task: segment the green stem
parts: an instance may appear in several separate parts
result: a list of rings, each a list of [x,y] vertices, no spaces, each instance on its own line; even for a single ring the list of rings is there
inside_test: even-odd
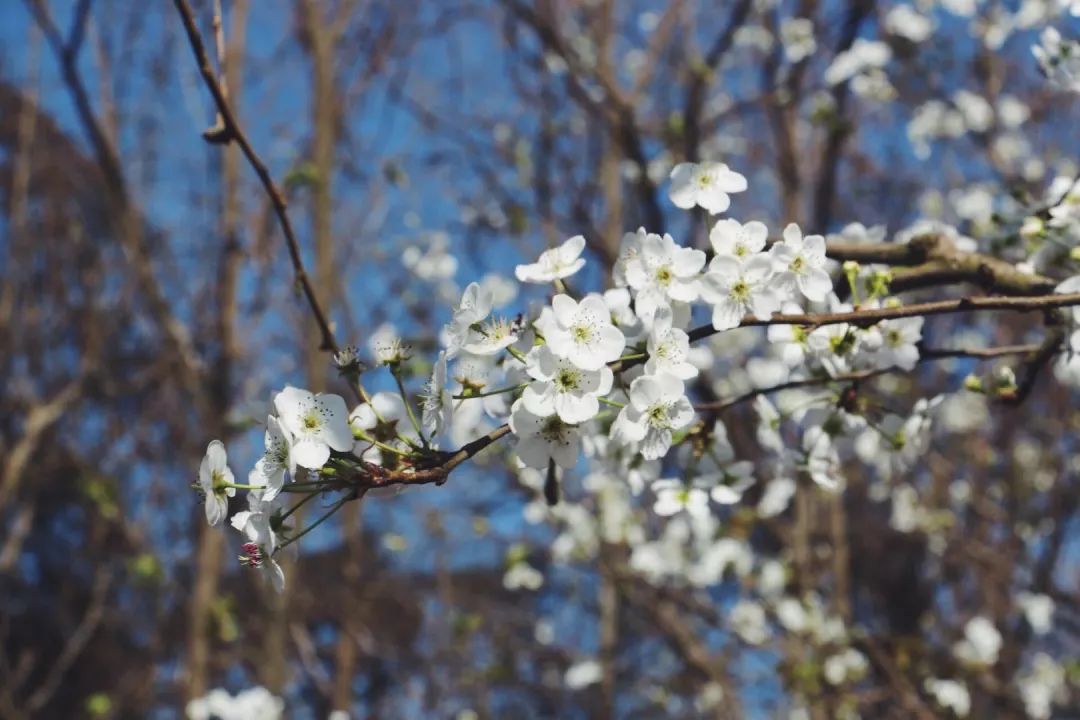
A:
[[[310,500],[318,494],[313,492],[308,494],[280,516],[279,522],[283,523],[288,518]]]
[[[424,447],[428,447],[428,442],[419,423],[405,389],[404,384],[399,369],[396,367],[392,369],[392,374],[394,378],[411,424]]]
[[[602,397],[598,397],[599,402],[611,406],[620,408],[624,408],[626,406],[625,404]]]
[[[617,362],[645,359],[648,357],[648,353],[636,353],[622,356],[618,358]]]
[[[505,393],[512,392],[526,388],[530,383],[523,383],[513,386],[485,392],[453,395],[452,398],[458,400],[486,397]]]
[[[508,353],[518,360],[524,364],[526,361],[525,356],[522,352],[511,346],[508,346],[506,349]]]
[[[275,551],[275,554],[290,545],[294,543],[323,523],[347,502],[355,496],[351,493],[347,493],[340,498],[326,513],[321,516],[312,524],[280,545]]]
[[[361,431],[354,430],[353,433],[356,438],[368,443],[382,450],[405,457],[409,457],[410,453],[379,441]]]

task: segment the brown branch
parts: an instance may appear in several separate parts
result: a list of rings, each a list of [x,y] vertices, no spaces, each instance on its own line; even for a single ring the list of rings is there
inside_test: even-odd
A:
[[[285,237],[296,281],[300,286],[322,334],[321,349],[336,353],[339,348],[326,315],[315,293],[303,264],[299,243],[286,210],[287,206],[286,199],[273,180],[266,166],[255,151],[232,111],[209,59],[191,9],[187,0],[174,0],[174,4],[181,18],[200,73],[212,96],[223,123],[221,134],[213,139],[218,142],[236,142],[264,188]]]
[[[800,325],[810,328],[846,323],[860,326],[871,325],[884,320],[912,317],[996,310],[1022,312],[1053,309],[1080,305],[1080,293],[1056,294],[1040,297],[1015,296],[971,297],[913,304],[904,306],[866,309],[847,312],[808,314],[773,314],[768,320],[748,315],[738,327],[753,327],[777,325]],[[691,343],[721,332],[709,325],[695,328],[689,332]]]
[[[698,404],[693,407],[700,412],[720,412],[753,399],[759,396],[773,394],[784,390],[818,386],[836,382],[855,382],[901,371],[901,367],[886,367],[828,376],[793,380],[767,387],[754,389],[729,400]],[[1042,345],[1038,344],[1028,344],[966,350],[958,349],[933,349],[927,348],[920,351],[919,363],[949,358],[964,358],[987,359],[1023,354],[1027,354],[1039,351]]]
[[[959,250],[953,241],[944,235],[929,234],[916,237],[906,244],[886,243],[869,245],[829,242],[826,251],[827,256],[839,262],[852,261],[867,264],[885,264],[895,266],[907,266],[912,269],[895,272],[889,288],[893,293],[964,282],[971,283],[988,292],[1016,295],[1038,295],[1051,292],[1058,282],[1050,278],[1022,272],[1010,263],[986,254]],[[846,288],[842,287],[837,292],[846,292]]]

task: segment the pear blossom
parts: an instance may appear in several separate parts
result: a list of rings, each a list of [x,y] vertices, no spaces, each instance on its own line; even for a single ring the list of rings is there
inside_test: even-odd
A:
[[[525,408],[539,417],[547,417],[555,413],[564,423],[573,424],[585,422],[595,416],[599,410],[599,397],[610,393],[613,381],[613,372],[605,365],[596,370],[583,370],[565,358],[557,357],[548,346],[542,345],[534,348],[526,358],[526,371],[534,380],[524,391],[521,398]]]
[[[275,696],[263,687],[259,686],[240,691],[235,697],[222,688],[216,688],[202,697],[191,700],[185,707],[186,720],[247,720],[251,718],[262,720],[279,720],[284,716],[285,704],[283,700]]]
[[[454,358],[469,340],[472,328],[483,321],[491,314],[493,307],[493,299],[490,291],[483,290],[479,283],[473,282],[466,287],[458,306],[454,310],[452,320],[444,327],[444,333],[446,340],[448,358]]]
[[[744,192],[747,188],[746,178],[722,163],[707,162],[699,164],[687,163],[678,163],[670,173],[672,183],[669,193],[670,200],[680,209],[690,209],[697,205],[714,215],[727,210],[730,205],[729,194]]]
[[[760,603],[740,599],[730,610],[727,615],[727,621],[731,628],[743,641],[753,645],[759,645],[769,640],[769,631],[765,611]]]
[[[710,232],[709,241],[716,255],[731,255],[742,261],[762,251],[765,247],[768,236],[768,229],[762,222],[753,221],[743,224],[733,219],[722,219],[717,222]]]
[[[564,684],[572,690],[578,690],[597,683],[601,682],[603,677],[603,670],[601,664],[594,660],[590,659],[577,662],[568,668],[564,676]]]
[[[520,329],[517,322],[508,320],[504,318],[495,318],[488,321],[474,324],[469,330],[461,347],[465,352],[477,355],[493,355],[503,350],[517,342],[520,336]]]
[[[964,638],[954,645],[953,652],[958,659],[974,665],[988,666],[993,665],[997,662],[1002,645],[1002,638],[1001,634],[990,620],[983,616],[976,616],[967,622],[964,628]]]
[[[967,687],[959,681],[948,679],[928,678],[924,683],[927,693],[932,696],[939,706],[949,709],[958,717],[962,718],[967,717],[970,712],[971,700]]]
[[[679,246],[670,235],[647,234],[638,254],[626,263],[626,281],[635,292],[635,305],[637,314],[650,324],[658,309],[671,307],[673,301],[688,303],[698,298],[698,276],[707,259],[703,251]]]
[[[1040,45],[1032,46],[1032,52],[1045,76],[1051,84],[1068,91],[1080,93],[1080,42],[1063,40],[1057,28],[1047,27],[1040,36]]]
[[[805,18],[785,18],[782,22],[780,28],[780,35],[784,50],[785,56],[790,63],[797,63],[813,54],[817,46],[814,35],[814,29],[812,20]]]
[[[875,366],[882,368],[897,367],[910,371],[916,366],[919,360],[917,345],[922,339],[921,333],[924,322],[922,316],[882,321],[877,327],[882,341],[881,346],[874,355]]]
[[[679,479],[661,479],[653,482],[652,489],[656,496],[653,510],[658,516],[667,517],[686,510],[691,517],[698,517],[710,514],[708,502],[709,496],[705,489],[692,485],[688,486]]]
[[[580,303],[565,294],[556,295],[552,301],[552,323],[547,329],[545,337],[548,345],[555,354],[568,360],[583,370],[595,370],[619,358],[625,348],[626,340],[622,332],[611,323],[611,317],[602,296],[594,293],[586,296]]]
[[[1017,600],[1032,631],[1037,635],[1044,635],[1052,629],[1055,606],[1054,600],[1049,595],[1027,592],[1022,592],[1017,595]]]
[[[889,45],[880,41],[872,41],[861,38],[857,38],[849,49],[837,55],[824,73],[825,82],[830,85],[837,85],[871,69],[883,67],[891,59],[892,53]]]
[[[264,437],[265,449],[263,457],[258,460],[248,479],[250,485],[264,487],[264,496],[267,501],[273,500],[281,490],[287,477],[293,477],[296,472],[296,462],[292,453],[293,439],[291,433],[282,426],[276,417],[270,414],[267,418]]]
[[[1029,670],[1017,679],[1017,683],[1027,716],[1035,720],[1050,720],[1053,716],[1053,706],[1058,703],[1066,702],[1068,697],[1068,682],[1065,668],[1045,652],[1039,652],[1034,655]]]
[[[448,374],[447,363],[447,352],[441,351],[433,369],[432,376],[422,396],[422,423],[425,429],[432,437],[436,437],[449,427],[453,413],[453,399],[447,385]]]
[[[731,255],[717,255],[711,262],[701,284],[702,298],[713,306],[712,323],[716,330],[736,328],[747,314],[766,319],[781,306],[780,300],[770,283],[773,266],[772,260],[765,256],[754,256],[742,263]]]
[[[248,539],[242,546],[245,555],[240,556],[240,561],[247,566],[259,569],[267,580],[278,593],[284,590],[284,574],[278,563],[272,557],[277,548],[277,537],[272,525],[272,518],[276,508],[272,500],[267,500],[261,491],[255,490],[248,493],[248,510],[236,513],[230,520],[233,527],[243,533]]]
[[[316,394],[290,385],[274,396],[274,403],[281,425],[295,438],[291,456],[298,465],[311,469],[321,468],[329,459],[331,449],[340,452],[351,451],[354,442],[348,421],[349,414],[343,398],[337,395],[321,393]]]
[[[228,498],[235,496],[236,489],[228,485],[234,484],[234,476],[227,463],[227,455],[223,442],[215,439],[209,443],[199,468],[199,486],[205,497],[205,513],[208,524],[214,526],[220,523],[227,515],[228,507]]]
[[[819,235],[811,235],[804,238],[801,230],[794,222],[785,227],[782,241],[771,246],[770,253],[777,266],[778,273],[776,277],[778,286],[789,292],[796,288],[808,299],[815,302],[821,302],[832,288],[832,282],[824,268],[826,259],[824,238]]]
[[[585,259],[580,257],[586,243],[584,236],[578,235],[568,239],[560,246],[543,251],[537,262],[532,264],[517,265],[515,269],[515,275],[519,281],[523,282],[543,284],[574,275],[585,265]]]
[[[642,226],[635,232],[629,232],[624,234],[620,244],[619,254],[612,268],[612,282],[617,287],[624,287],[628,285],[626,277],[626,269],[629,263],[637,257],[648,234]]]
[[[565,469],[572,469],[577,462],[580,449],[580,432],[578,428],[564,422],[556,415],[541,417],[529,411],[520,398],[513,404],[509,421],[510,429],[518,439],[515,449],[519,459],[527,467],[545,471],[550,461]]]
[[[665,373],[683,380],[692,379],[698,375],[698,369],[688,361],[690,350],[689,337],[686,332],[678,328],[672,327],[672,312],[666,308],[657,312],[647,343],[647,350],[649,357],[645,365],[645,373],[651,375],[661,373]]]
[[[611,438],[623,445],[640,442],[642,457],[650,461],[664,456],[670,448],[673,432],[688,426],[693,421],[694,411],[685,394],[683,382],[674,376],[663,374],[639,377],[632,382],[629,394],[630,403],[621,410],[611,428]]]
[[[809,344],[809,331],[803,326],[792,324],[777,324],[768,326],[766,333],[767,338],[774,348],[779,351],[781,359],[789,368],[799,368],[805,365],[807,361],[807,356],[810,351]],[[781,305],[780,314],[801,314],[804,309],[792,301]]]

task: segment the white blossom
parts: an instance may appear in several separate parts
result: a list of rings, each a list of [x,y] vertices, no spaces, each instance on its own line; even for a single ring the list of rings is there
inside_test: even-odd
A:
[[[690,209],[697,205],[714,215],[727,210],[730,205],[729,194],[744,192],[747,188],[747,182],[744,176],[731,170],[726,164],[710,162],[700,163],[680,163],[673,168],[670,175],[672,183],[668,196],[676,206],[682,209]]]
[[[1055,602],[1050,596],[1043,594],[1026,592],[1022,592],[1017,595],[1017,600],[1032,631],[1037,635],[1044,635],[1052,629],[1055,609]]]
[[[769,637],[769,631],[765,611],[760,603],[747,600],[740,600],[728,611],[727,620],[731,628],[743,641],[753,645],[759,645],[767,641]]]
[[[742,263],[732,255],[717,255],[711,262],[701,284],[702,299],[713,305],[712,324],[717,331],[737,327],[746,315],[751,314],[760,319],[768,319],[780,306],[781,302],[771,283],[773,264],[769,257],[761,255],[752,257]]]
[[[744,224],[732,219],[722,219],[717,222],[710,232],[709,241],[716,255],[731,255],[742,261],[764,250],[768,236],[768,229],[762,222],[752,221]]]
[[[447,358],[454,358],[469,340],[472,329],[484,320],[491,314],[493,307],[493,301],[491,293],[485,290],[477,283],[473,282],[468,285],[463,293],[460,303],[454,310],[452,319],[444,329],[447,347]]]
[[[576,464],[580,450],[580,432],[578,428],[567,424],[556,415],[541,417],[529,411],[520,399],[513,404],[509,421],[510,429],[519,438],[515,448],[518,457],[525,466],[540,470],[546,470],[550,461],[563,468],[570,469]]]
[[[967,687],[959,681],[948,679],[929,678],[924,681],[924,686],[940,707],[949,709],[959,717],[967,717],[970,712],[971,700]]]
[[[837,55],[824,73],[825,82],[830,85],[836,85],[846,81],[867,70],[884,66],[891,58],[891,50],[888,45],[880,41],[872,41],[861,38],[857,38],[849,49]]]
[[[277,537],[272,525],[272,518],[277,507],[273,499],[266,498],[262,491],[255,490],[248,493],[248,510],[236,513],[230,520],[232,526],[246,536],[247,541],[242,547],[245,554],[239,557],[242,563],[260,570],[266,579],[278,593],[284,590],[284,574],[279,564],[272,557],[278,546]]]
[[[783,233],[783,241],[776,243],[769,251],[779,271],[776,277],[777,285],[789,293],[797,288],[807,299],[816,302],[822,302],[833,287],[828,274],[824,269],[826,259],[824,238],[819,235],[811,235],[804,238],[798,225],[792,223],[787,225]]]
[[[583,370],[599,370],[602,366],[619,358],[626,344],[624,334],[611,323],[611,317],[603,298],[598,294],[589,294],[579,303],[568,295],[560,294],[552,299],[552,322],[546,330],[545,340],[555,354],[568,360]]]
[[[565,358],[557,357],[546,344],[534,348],[526,358],[526,373],[535,380],[525,388],[521,398],[525,408],[536,416],[545,417],[555,414],[565,423],[574,424],[585,422],[595,416],[599,410],[599,398],[610,392],[613,381],[613,372],[605,365],[596,370],[584,370]]]
[[[635,292],[635,305],[637,314],[647,323],[651,323],[657,311],[662,308],[671,308],[673,302],[691,302],[698,298],[698,277],[707,257],[702,251],[681,247],[668,235],[647,234],[642,243],[636,256],[627,261],[625,270],[627,283]]]
[[[645,372],[650,375],[666,373],[684,381],[698,376],[698,369],[688,361],[690,350],[689,335],[679,328],[672,327],[672,312],[667,309],[662,309],[656,314],[647,342],[647,350],[649,357],[645,365]]]
[[[250,485],[265,487],[264,496],[267,501],[274,499],[283,487],[287,476],[292,478],[296,472],[296,463],[292,455],[292,435],[281,425],[276,417],[271,415],[267,417],[264,439],[265,448],[263,457],[258,460],[248,479]]]
[[[708,494],[706,490],[694,485],[687,485],[680,479],[659,479],[652,484],[652,489],[656,497],[653,509],[657,515],[665,517],[684,511],[693,517],[702,517],[710,514]]]
[[[693,420],[694,412],[685,394],[683,382],[677,378],[664,374],[636,378],[631,385],[629,395],[630,403],[621,410],[611,428],[611,438],[622,444],[641,443],[641,454],[646,460],[656,459],[665,455],[670,448],[673,432],[686,427]]]
[[[1057,703],[1062,702],[1067,698],[1066,674],[1065,669],[1051,657],[1043,652],[1038,652],[1033,657],[1030,669],[1018,678],[1017,682],[1026,713],[1032,720],[1049,720],[1053,715],[1053,706]]]
[[[881,368],[897,367],[909,371],[915,367],[919,360],[917,345],[922,339],[921,331],[924,323],[924,317],[909,317],[882,321],[877,327],[882,341],[881,346],[874,355],[874,364]]]
[[[817,47],[814,35],[814,29],[812,20],[805,18],[785,18],[780,24],[780,35],[782,42],[785,56],[790,63],[797,63],[811,56]]]
[[[447,354],[443,350],[439,355],[433,369],[432,376],[422,396],[422,423],[426,431],[434,438],[446,430],[451,424],[453,413],[453,399],[447,383],[448,379]]]
[[[976,616],[967,622],[964,628],[964,638],[954,645],[953,652],[961,660],[976,665],[988,666],[996,663],[1002,646],[1002,637],[1000,633],[990,620],[982,616]]]
[[[214,526],[220,523],[228,513],[228,498],[234,496],[236,491],[231,485],[235,483],[233,474],[228,466],[226,449],[220,440],[214,440],[209,443],[199,468],[199,486],[205,497],[205,513],[208,524]]]
[[[572,276],[585,266],[585,259],[580,257],[585,245],[585,237],[578,235],[568,239],[560,246],[546,250],[542,253],[536,263],[519,265],[515,267],[515,277],[522,282],[542,284]]]
[[[274,405],[281,424],[293,437],[292,457],[298,465],[312,469],[321,468],[329,459],[331,449],[340,452],[346,452],[352,449],[354,441],[348,422],[349,413],[342,397],[332,394],[313,394],[309,391],[291,386],[274,395]]]

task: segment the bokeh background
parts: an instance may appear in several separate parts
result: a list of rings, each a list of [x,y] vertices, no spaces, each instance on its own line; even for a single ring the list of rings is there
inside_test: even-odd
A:
[[[0,14],[0,718],[173,718],[212,688],[264,687],[285,700],[288,717],[426,718],[785,717],[797,706],[809,717],[952,717],[926,693],[924,677],[962,676],[971,692],[972,717],[1028,717],[1016,680],[1039,651],[1075,674],[1078,623],[1076,398],[1047,376],[1019,409],[957,393],[923,463],[899,481],[919,490],[918,522],[898,525],[871,472],[855,466],[842,497],[799,491],[799,507],[773,519],[754,515],[761,484],[721,518],[724,532],[764,559],[800,564],[788,588],[815,594],[850,627],[870,665],[861,680],[838,687],[821,680],[820,658],[777,625],[776,643],[755,648],[731,634],[724,613],[756,577],[731,571],[706,587],[648,579],[627,566],[628,542],[618,537],[581,538],[597,523],[599,501],[572,475],[564,489],[577,514],[549,519],[499,448],[443,485],[372,494],[308,536],[286,567],[288,591],[277,597],[235,561],[238,534],[207,526],[192,483],[207,441],[221,437],[240,477],[260,454],[266,402],[285,383],[345,395],[297,287],[270,203],[235,146],[211,146],[200,137],[215,116],[172,4],[107,0],[1,0]],[[675,210],[666,197],[666,174],[680,160],[721,159],[748,177],[751,190],[734,200],[732,216],[836,234],[850,221],[886,226],[889,239],[921,220],[951,223],[989,248],[1004,250],[1002,224],[1043,195],[1052,178],[1078,172],[1078,100],[1045,84],[1029,49],[1047,23],[1078,33],[1054,0],[722,0],[224,0],[225,76],[236,114],[287,197],[309,272],[341,339],[369,357],[376,342],[397,333],[415,347],[413,391],[421,389],[450,309],[468,281],[484,281],[511,316],[544,296],[511,283],[514,265],[579,232],[590,240],[581,287],[602,288],[624,231],[643,226],[704,248],[703,217]],[[957,667],[948,650],[974,614],[992,617],[1005,638],[999,663],[974,672]],[[939,392],[956,393],[972,362],[928,365],[879,389],[901,408]],[[971,338],[984,345],[1030,341],[1034,329],[1022,318],[928,321],[927,339]],[[721,360],[702,387],[722,398],[750,385],[745,362],[759,336],[722,335],[710,347]],[[1025,590],[1056,600],[1054,633],[1033,634],[1015,600]],[[754,460],[753,414],[738,408],[723,417],[739,453]],[[858,58],[844,75],[833,60],[863,42],[882,43]],[[213,2],[192,2],[212,53]],[[391,390],[389,375],[370,372],[369,389]]]

